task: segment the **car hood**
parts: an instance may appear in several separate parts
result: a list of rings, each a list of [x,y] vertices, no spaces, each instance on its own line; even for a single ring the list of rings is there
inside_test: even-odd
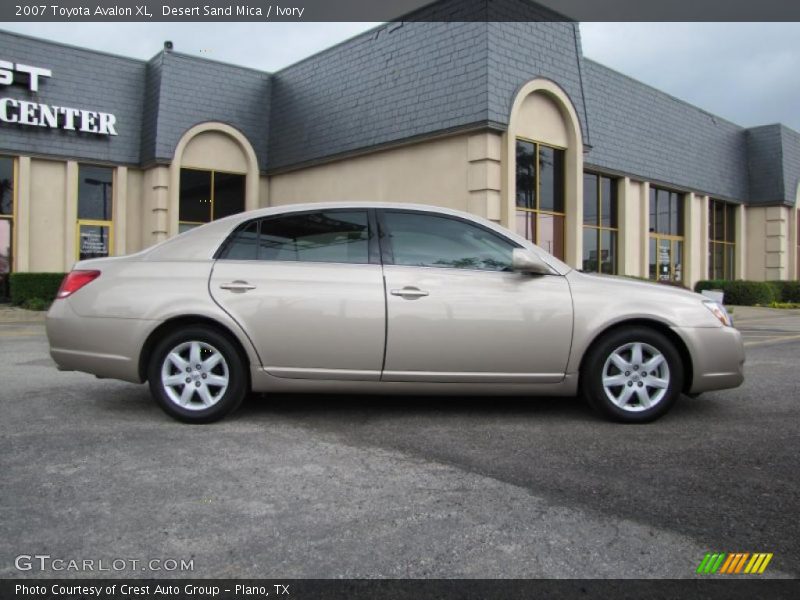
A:
[[[668,326],[689,327],[719,327],[721,323],[702,305],[708,298],[683,288],[622,277],[581,273],[577,271],[572,271],[566,276],[570,284],[576,318],[587,322],[612,324],[619,321],[634,319],[643,319],[656,321]]]
[[[663,298],[684,298],[694,300],[701,300],[706,299],[701,295],[682,287],[658,283],[653,281],[636,279],[620,276],[606,275],[585,273],[578,271],[571,271],[570,276],[577,278],[582,278],[588,282],[598,283],[618,289],[621,293],[644,294],[651,296],[659,296]]]

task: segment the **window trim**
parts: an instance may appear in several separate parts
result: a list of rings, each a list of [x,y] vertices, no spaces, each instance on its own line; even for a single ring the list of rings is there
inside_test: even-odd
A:
[[[12,165],[12,175],[11,214],[0,214],[0,219],[6,220],[10,222],[11,237],[10,242],[10,248],[9,275],[17,271],[17,238],[18,234],[16,226],[17,221],[18,199],[19,163],[19,157],[7,155],[0,155],[0,158],[9,159]]]
[[[722,280],[735,280],[736,276],[735,270],[736,262],[736,214],[739,204],[711,198],[708,204],[708,217],[709,221],[708,270],[707,277],[712,280],[715,279],[714,275],[715,265],[714,250],[717,245],[722,246],[723,251]],[[723,220],[722,229],[724,239],[720,240],[715,238],[716,230],[716,225],[713,215],[715,209],[715,205],[722,205]],[[733,241],[727,240],[728,222],[728,207],[734,207],[734,222]],[[725,277],[728,270],[728,248],[733,248],[733,263],[730,267],[730,277]]]
[[[77,221],[77,225],[75,245],[75,255],[77,261],[84,260],[92,260],[96,258],[104,258],[114,256],[114,228],[112,222],[96,220],[88,220],[85,219]],[[108,246],[109,252],[106,257],[96,257],[81,259],[80,254],[80,235],[82,226],[107,227],[109,231],[108,238]]]
[[[367,207],[351,207],[353,208],[315,209],[310,209],[298,211],[290,211],[250,218],[238,224],[229,234],[214,253],[212,258],[214,261],[221,260],[229,260],[233,262],[264,263],[338,265],[347,265],[352,266],[381,264],[374,217],[369,214],[375,210]],[[290,216],[297,216],[320,213],[358,212],[356,211],[367,212],[368,241],[368,263],[358,263],[331,261],[284,261],[265,259],[246,260],[242,259],[229,259],[224,256],[230,246],[239,232],[245,229],[253,222],[259,222],[259,232],[260,230],[260,222],[269,219],[275,219]]]
[[[108,253],[105,257],[111,257],[115,256],[114,238],[115,220],[116,214],[114,196],[117,185],[117,168],[111,165],[86,162],[78,162],[78,174],[76,184],[76,204],[75,241],[75,261],[92,259],[81,259],[80,252],[80,236],[81,226],[104,226],[109,228],[108,245]],[[82,166],[100,168],[106,168],[111,170],[112,177],[111,186],[111,219],[107,220],[89,219],[82,219],[77,216],[80,214],[80,170]]]
[[[655,277],[651,279],[649,270],[653,256],[649,257],[647,267],[648,280],[658,282],[662,281],[658,278],[660,262],[658,258],[658,250],[661,240],[670,240],[670,282],[684,284],[686,271],[685,266],[688,259],[687,253],[688,249],[686,242],[686,194],[680,191],[650,184],[647,198],[648,232],[647,242],[649,254],[649,240],[655,240],[656,251],[655,262]],[[662,233],[651,231],[649,226],[651,193],[656,192],[656,224],[658,220],[658,199],[657,201],[658,191],[663,191],[669,194],[675,194],[678,198],[678,210],[679,214],[678,225],[683,235]],[[675,258],[674,245],[677,241],[682,243],[681,263],[681,279],[675,279]],[[669,218],[671,223],[671,212]]]
[[[386,213],[405,214],[414,214],[448,219],[478,228],[506,242],[514,248],[524,248],[524,246],[499,232],[480,223],[455,215],[417,209],[387,208],[389,209],[376,209],[379,231],[380,246],[383,264],[400,267],[445,270],[449,272],[471,272],[503,274],[507,275],[511,272],[485,269],[462,268],[446,267],[441,266],[397,265],[394,261],[394,254],[390,239],[389,228],[385,219]]]
[[[534,239],[529,241],[538,245],[539,241],[539,214],[562,217],[562,238],[564,242],[565,256],[568,245],[566,216],[566,193],[563,199],[564,205],[564,211],[560,212],[540,209],[540,187],[541,183],[540,172],[540,163],[539,158],[540,146],[545,146],[552,149],[564,152],[565,161],[568,148],[553,144],[541,142],[524,136],[517,135],[515,138],[515,150],[517,141],[521,141],[534,144],[535,150],[535,155],[534,159],[535,167],[535,193],[534,198],[536,208],[519,207],[516,203],[516,194],[519,193],[515,186],[514,210],[514,217],[516,220],[516,213],[520,211],[534,215],[534,228],[533,235]],[[567,169],[564,167],[563,172],[562,190],[566,191],[567,181]],[[516,153],[515,152],[514,163],[514,175],[516,179],[517,168]],[[554,255],[558,260],[565,260]]]

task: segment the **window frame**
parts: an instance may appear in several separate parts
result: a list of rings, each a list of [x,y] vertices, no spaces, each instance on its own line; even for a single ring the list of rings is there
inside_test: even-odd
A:
[[[582,224],[582,234],[584,229],[592,229],[596,231],[597,242],[596,247],[598,259],[598,271],[581,271],[586,272],[610,275],[617,275],[619,271],[618,265],[619,261],[619,224],[621,220],[619,205],[619,184],[620,178],[594,171],[584,171],[584,197],[585,195],[585,178],[587,174],[596,178],[596,222],[592,224],[587,224],[584,217]],[[602,191],[604,178],[610,181],[616,206],[612,213],[616,211],[615,220],[617,225],[615,227],[603,225],[603,217],[602,208],[603,202]],[[605,273],[600,269],[601,263],[600,258],[602,250],[602,235],[603,231],[615,232],[614,241],[612,273]],[[580,265],[583,267],[583,257]]]
[[[721,246],[723,262],[722,269],[722,280],[735,280],[736,254],[736,224],[738,204],[712,198],[708,202],[708,215],[709,223],[708,234],[709,238],[708,253],[708,277],[712,280],[716,279],[714,273],[716,265],[715,252],[716,246]],[[714,217],[714,210],[717,205],[722,207],[723,220],[722,225],[722,240],[716,237],[717,229]],[[728,207],[733,207],[733,241],[729,240],[727,236],[728,230]],[[728,264],[728,249],[732,249],[733,259],[733,265]]]
[[[117,168],[112,165],[82,162],[78,164],[78,175],[76,183],[76,223],[75,246],[75,261],[90,260],[90,258],[82,259],[80,250],[81,234],[81,230],[82,226],[95,227],[108,227],[108,254],[104,257],[110,257],[115,256],[114,239],[114,226],[116,214],[115,208],[114,195],[117,184]],[[81,178],[80,171],[82,166],[99,168],[110,169],[112,178],[111,181],[111,196],[110,200],[111,216],[110,220],[86,219],[82,219],[77,216],[80,214],[80,182]],[[95,258],[105,258],[103,257],[92,257]]]
[[[435,269],[460,272],[470,272],[507,274],[511,272],[486,269],[460,268],[442,266],[418,265],[396,265],[394,261],[394,255],[389,232],[389,228],[385,219],[386,213],[393,213],[419,215],[437,218],[443,218],[474,227],[496,237],[510,245],[513,249],[525,247],[510,238],[480,223],[454,215],[416,209],[389,208],[389,209],[375,209],[377,220],[382,264],[410,268]]]
[[[10,252],[8,270],[9,275],[16,271],[17,251],[17,232],[15,227],[17,220],[18,201],[19,161],[17,156],[13,156],[2,154],[0,159],[7,159],[11,161],[12,182],[11,197],[11,213],[7,214],[0,214],[0,219],[8,221],[10,225],[10,233],[9,248]],[[0,296],[11,291],[7,289],[5,290],[0,289]],[[10,284],[6,281],[6,288]]]
[[[533,239],[528,241],[538,245],[540,236],[540,222],[539,215],[548,215],[562,218],[561,232],[564,245],[564,255],[568,246],[566,216],[566,198],[567,176],[566,159],[567,147],[542,142],[519,135],[515,136],[514,175],[515,186],[518,166],[516,156],[516,144],[521,141],[534,145],[535,184],[534,195],[534,208],[521,207],[516,204],[516,197],[519,191],[515,188],[514,203],[514,219],[516,220],[518,211],[533,215]],[[562,200],[564,210],[560,212],[540,209],[541,193],[540,148],[542,146],[564,153],[564,166],[562,174],[562,189],[564,193]],[[559,257],[551,252],[556,259],[565,260],[565,256]]]
[[[647,267],[649,280],[657,282],[663,281],[659,277],[659,266],[663,263],[659,262],[659,248],[662,241],[669,241],[670,253],[669,271],[670,277],[669,282],[683,284],[686,271],[685,267],[687,260],[686,227],[685,193],[676,190],[650,184],[647,201],[648,215],[648,253],[650,248],[650,241],[654,239],[656,252],[655,259],[655,277],[651,279],[649,270],[653,256],[649,257]],[[678,229],[682,234],[658,233],[658,191],[676,195],[678,200]],[[655,231],[650,231],[649,223],[651,194],[656,192],[656,226]],[[680,273],[680,279],[675,278],[676,267],[675,255],[678,242],[681,244],[681,252]],[[669,223],[672,223],[672,215],[671,210],[668,214]]]
[[[245,195],[243,198],[243,210],[239,212],[246,212],[246,179],[247,173],[232,171],[228,171],[221,169],[210,169],[198,167],[184,166],[180,166],[179,171],[187,170],[192,171],[196,171],[210,174],[209,220],[204,222],[196,221],[181,220],[180,215],[180,188],[178,192],[178,229],[180,230],[181,225],[191,225],[194,227],[201,226],[219,219],[214,219],[215,191],[215,177],[217,173],[229,175],[236,175],[245,179],[244,185],[245,191]]]
[[[220,245],[213,256],[213,260],[229,260],[233,262],[296,264],[343,265],[353,266],[382,264],[377,232],[378,231],[375,210],[367,207],[351,207],[353,208],[309,209],[297,211],[290,211],[269,215],[264,215],[248,219],[238,224]],[[254,222],[258,222],[260,232],[260,222],[266,220],[294,216],[299,216],[320,213],[326,213],[359,212],[365,212],[367,216],[368,254],[368,262],[364,263],[329,261],[289,261],[265,259],[229,259],[225,257],[226,252],[239,233],[248,227]]]

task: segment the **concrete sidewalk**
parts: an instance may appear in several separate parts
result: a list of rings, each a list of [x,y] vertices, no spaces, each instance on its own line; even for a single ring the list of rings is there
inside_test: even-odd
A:
[[[743,322],[768,322],[776,320],[785,321],[796,321],[798,326],[800,326],[800,309],[781,309],[760,307],[738,306],[726,306],[733,316],[736,323]]]
[[[47,312],[45,311],[33,311],[24,309],[6,304],[0,304],[0,324],[7,323],[35,323],[44,322]]]

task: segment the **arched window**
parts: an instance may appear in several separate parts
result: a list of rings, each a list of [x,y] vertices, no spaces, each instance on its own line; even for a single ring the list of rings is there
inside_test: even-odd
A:
[[[583,146],[581,125],[574,107],[566,93],[554,82],[540,78],[528,82],[519,89],[512,103],[506,145],[507,163],[505,167],[507,190],[503,224],[574,267],[580,268],[582,257],[582,200]]]

